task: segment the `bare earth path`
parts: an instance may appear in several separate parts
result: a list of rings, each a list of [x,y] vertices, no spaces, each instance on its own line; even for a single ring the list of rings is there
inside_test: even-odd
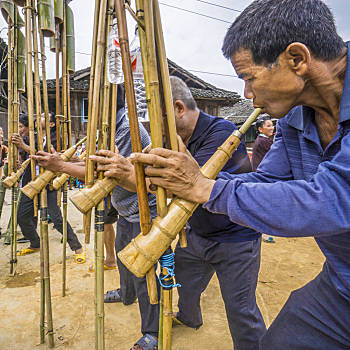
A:
[[[51,285],[56,348],[63,350],[91,350],[95,348],[94,337],[94,274],[88,272],[88,266],[93,263],[93,243],[86,246],[88,260],[86,264],[78,265],[74,263],[73,253],[67,247],[67,297],[61,298],[61,290],[62,246],[60,242],[60,234],[50,226],[50,245]],[[47,345],[39,345],[39,302],[40,292],[39,269],[39,253],[19,258],[17,271],[18,275],[14,277],[9,277],[9,246],[5,246],[1,239],[0,247],[0,350],[40,350],[47,349]],[[271,323],[287,299],[291,291],[300,287],[316,276],[321,269],[324,259],[313,239],[309,238],[297,239],[288,239],[276,238],[276,244],[262,244],[262,261],[257,292],[257,299],[267,325]],[[173,349],[186,350],[194,349],[223,350],[232,349],[232,343],[227,324],[218,282],[215,275],[202,297],[204,325],[197,331],[183,327],[176,327],[173,332]],[[106,350],[128,350],[140,336],[140,320],[137,303],[130,306],[125,306],[118,304],[105,304],[105,328]],[[70,222],[76,232],[81,232],[82,215],[70,204],[68,212]],[[115,271],[106,271],[105,276],[105,290],[119,287],[119,274]],[[5,205],[0,224],[4,232],[10,213],[10,205]],[[174,307],[176,311],[177,294],[175,290]],[[80,241],[84,241],[83,234],[77,233]],[[9,190],[5,199],[10,202]]]

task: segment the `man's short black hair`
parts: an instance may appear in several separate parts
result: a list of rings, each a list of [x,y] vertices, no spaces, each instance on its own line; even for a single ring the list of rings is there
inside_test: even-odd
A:
[[[26,127],[30,126],[29,125],[28,115],[24,114],[21,114],[19,117],[19,123],[23,124]]]
[[[222,50],[225,57],[229,59],[237,52],[241,49],[246,49],[251,51],[255,63],[268,65],[275,63],[279,55],[293,42],[299,42],[305,44],[316,58],[326,61],[329,61],[339,56],[345,44],[341,37],[337,33],[333,16],[330,10],[324,2],[320,0],[255,0],[239,15],[228,30],[223,43]]]

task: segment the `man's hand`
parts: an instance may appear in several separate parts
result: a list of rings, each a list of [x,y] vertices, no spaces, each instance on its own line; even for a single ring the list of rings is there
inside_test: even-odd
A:
[[[152,185],[156,185],[166,188],[167,190],[181,198],[189,200],[193,202],[203,203],[209,200],[211,191],[216,181],[208,179],[203,176],[197,163],[188,151],[182,141],[179,140],[179,152],[177,152],[161,148],[152,149],[149,154],[135,153],[130,156],[132,163],[140,162],[148,165],[145,169],[145,173]]]
[[[29,146],[25,144],[22,138],[19,134],[12,134],[11,138],[11,142],[17,146],[17,148],[24,149],[24,150]]]
[[[39,166],[56,173],[57,172],[64,172],[64,167],[65,163],[58,152],[56,152],[52,147],[52,153],[48,153],[43,151],[39,151],[36,155],[31,155],[30,157],[36,161],[37,161]]]
[[[135,191],[135,179],[134,168],[130,161],[118,153],[118,149],[114,152],[106,150],[100,150],[94,155],[90,156],[91,160],[97,163],[97,172],[102,171],[104,172],[104,176],[113,178],[117,179],[120,185],[125,188],[131,191]]]

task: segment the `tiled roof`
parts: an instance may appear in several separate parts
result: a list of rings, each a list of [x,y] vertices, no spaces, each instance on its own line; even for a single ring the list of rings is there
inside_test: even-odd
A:
[[[210,99],[223,100],[227,103],[235,103],[241,99],[238,93],[218,88],[208,83],[177,65],[172,61],[168,59],[169,70],[169,74],[177,76],[185,81],[189,87],[195,99]],[[81,90],[86,91],[89,89],[90,67],[83,69],[76,72],[70,76],[70,86],[71,90]],[[48,89],[53,90],[55,89],[55,79],[47,80]]]

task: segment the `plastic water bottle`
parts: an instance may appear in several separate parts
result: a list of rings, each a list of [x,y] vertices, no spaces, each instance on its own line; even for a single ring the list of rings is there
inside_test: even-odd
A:
[[[136,101],[138,114],[138,118],[141,120],[148,121],[149,119],[146,98],[144,77],[141,52],[139,34],[137,25],[135,31],[135,36],[133,40],[130,45],[130,54],[134,84],[134,86]]]
[[[109,35],[107,56],[108,58],[107,63],[108,79],[110,83],[116,84],[120,84],[124,82],[124,77],[122,67],[122,59],[120,46],[119,41],[118,29],[116,20],[114,20],[112,29]]]

